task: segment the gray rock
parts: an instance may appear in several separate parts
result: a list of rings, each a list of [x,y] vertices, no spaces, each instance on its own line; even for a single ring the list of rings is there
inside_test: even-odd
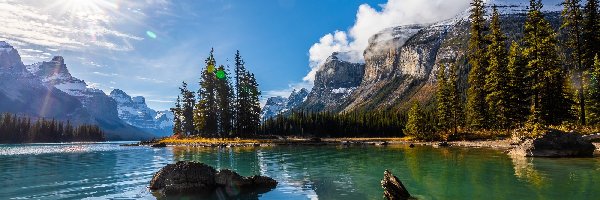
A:
[[[405,200],[410,199],[411,195],[410,194],[400,180],[395,176],[388,170],[386,169],[384,172],[384,177],[381,181],[381,185],[384,190],[384,198],[390,200]]]
[[[562,132],[558,130],[550,129],[543,136],[538,138],[525,140],[522,144],[510,151],[509,154],[528,157],[592,157],[596,148],[591,142],[585,139],[579,134],[571,132],[569,133]]]
[[[170,164],[164,167],[156,173],[150,183],[149,189],[160,192],[163,196],[194,194],[210,194],[216,191],[226,191],[226,194],[232,197],[242,193],[253,194],[268,192],[277,186],[277,181],[271,178],[263,176],[258,176],[244,177],[229,169],[225,169],[218,171],[212,167],[202,163],[184,161],[180,161],[175,164]]]

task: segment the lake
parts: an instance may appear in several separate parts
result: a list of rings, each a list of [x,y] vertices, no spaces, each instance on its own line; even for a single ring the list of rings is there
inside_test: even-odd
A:
[[[436,148],[428,146],[409,147],[404,145],[343,147],[339,146],[296,146],[219,148],[185,147],[152,148],[146,147],[122,147],[117,143],[100,143],[36,144],[10,145],[0,145],[0,199],[157,199],[146,188],[153,174],[165,165],[181,160],[200,161],[217,168],[230,168],[245,176],[258,174],[269,176],[280,182],[277,188],[261,195],[257,199],[382,199],[382,190],[380,184],[385,169],[389,169],[402,180],[411,194],[419,199],[595,199],[600,192],[600,158],[553,159],[537,158],[512,158],[498,150],[465,148]],[[258,197],[244,197],[252,200]]]

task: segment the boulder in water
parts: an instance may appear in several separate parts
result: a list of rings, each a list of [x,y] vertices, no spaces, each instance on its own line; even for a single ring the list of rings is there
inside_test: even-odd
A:
[[[277,186],[277,182],[271,178],[263,176],[258,176],[244,177],[231,170],[225,169],[218,171],[212,167],[202,163],[184,161],[180,161],[174,164],[170,164],[164,167],[155,174],[150,183],[149,188],[154,191],[158,191],[163,195],[167,196],[171,195],[194,194],[209,194],[218,190],[227,192],[230,197],[236,196],[241,193],[262,193],[270,191]]]
[[[411,195],[410,194],[400,180],[390,172],[387,168],[384,172],[384,177],[381,181],[381,185],[384,190],[384,195],[385,199],[390,200],[405,200],[410,199]]]
[[[526,140],[520,145],[511,150],[509,153],[516,156],[537,157],[592,157],[596,148],[592,143],[584,138],[579,134],[573,132],[567,133],[554,129],[550,129],[541,137],[534,139],[530,139]]]

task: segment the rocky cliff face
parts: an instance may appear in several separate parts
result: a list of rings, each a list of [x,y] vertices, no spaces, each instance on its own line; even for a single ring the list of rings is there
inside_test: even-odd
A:
[[[365,65],[360,63],[350,63],[339,58],[339,53],[335,53],[330,56],[316,74],[313,88],[304,102],[299,105],[298,109],[309,111],[336,111],[342,109],[346,104],[342,102],[346,102],[354,90],[356,90],[362,81],[365,74]]]
[[[168,136],[172,134],[173,122],[173,114],[169,111],[156,111],[148,107],[145,101],[145,98],[141,96],[131,97],[123,91],[115,88],[110,94],[110,97],[116,101],[117,105],[118,116],[127,123],[136,127],[138,127],[150,132],[158,136]]]
[[[386,29],[372,36],[364,53],[365,64],[349,63],[336,59],[336,52],[321,68],[317,74],[313,89],[304,103],[296,109],[320,111],[346,112],[360,110],[406,109],[410,101],[430,102],[434,96],[437,70],[442,66],[458,65],[462,83],[460,87],[465,87],[468,68],[466,56],[469,30],[468,12],[466,11],[455,18],[431,24],[400,26]],[[487,5],[496,4],[500,6],[502,28],[508,37],[508,42],[522,37],[522,29],[525,19],[526,3],[510,0],[489,0]],[[559,23],[560,9],[559,0],[544,1],[545,5],[546,18],[557,28]],[[346,88],[343,95],[335,88]],[[343,87],[340,83],[346,83]]]

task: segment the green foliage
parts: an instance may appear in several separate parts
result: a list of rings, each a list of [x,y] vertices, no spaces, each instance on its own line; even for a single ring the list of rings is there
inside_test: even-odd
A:
[[[181,102],[182,102],[180,110],[180,114],[178,118],[180,118],[181,124],[181,133],[185,135],[191,135],[195,133],[194,118],[194,109],[196,102],[195,96],[194,92],[191,92],[187,87],[187,83],[183,82],[181,87],[179,88],[181,93],[182,98]]]
[[[447,68],[443,65],[439,67],[437,78],[437,85],[436,100],[438,121],[437,128],[440,130],[446,131],[451,128],[452,116],[452,109],[450,89],[448,85],[448,78],[446,77],[445,68]]]
[[[494,128],[505,129],[509,127],[510,121],[510,116],[514,113],[510,113],[510,100],[509,75],[507,67],[508,62],[507,58],[506,43],[506,37],[500,29],[500,24],[499,13],[494,5],[492,18],[490,26],[490,32],[487,37],[490,42],[487,48],[487,57],[489,60],[489,64],[487,70],[487,74],[485,83],[486,97],[485,99],[487,103],[490,122],[495,122],[487,127]]]
[[[173,128],[173,132],[175,135],[179,135],[183,133],[182,123],[181,121],[182,115],[181,110],[182,112],[181,105],[181,101],[180,96],[178,96],[176,102],[175,107],[170,109],[174,116],[173,122],[174,124]]]
[[[285,116],[280,115],[276,117],[266,120],[261,126],[260,134],[265,135],[276,135],[314,137],[398,137],[403,136],[402,132],[406,120],[404,116],[396,112],[389,111],[369,112],[355,112],[338,114],[329,112],[313,113],[298,111]],[[426,115],[426,119],[431,119],[434,117]]]
[[[469,87],[467,91],[467,102],[466,106],[467,110],[466,114],[468,126],[473,129],[479,129],[487,127],[487,106],[485,101],[486,93],[484,86],[485,84],[485,80],[486,66],[487,66],[485,49],[486,42],[484,36],[485,30],[486,32],[484,14],[485,16],[485,6],[482,0],[473,0],[471,4],[471,11],[470,19],[471,25],[468,52],[469,63],[471,68],[468,77],[468,81]]]
[[[591,70],[590,69],[590,74],[589,85],[587,89],[588,101],[588,108],[589,112],[587,112],[588,116],[589,122],[595,124],[600,123],[600,60],[597,55],[594,60],[594,64]]]
[[[583,67],[589,68],[593,66],[594,62],[593,58],[597,55],[600,55],[600,23],[599,4],[599,0],[587,0],[583,10],[583,31],[582,35],[583,43]]]
[[[542,5],[540,1],[532,0],[531,1],[525,25],[523,57],[527,60],[528,78],[531,80],[530,85],[532,96],[531,114],[530,119],[531,123],[550,124],[559,124],[563,121],[571,119],[570,113],[571,103],[565,84],[566,82],[565,74],[558,56],[556,34],[541,12]]]
[[[526,70],[526,64],[521,55],[522,49],[517,42],[513,41],[510,47],[508,57],[508,72],[509,76],[508,89],[509,94],[508,113],[509,114],[508,119],[512,122],[510,124],[513,128],[522,126],[526,120],[529,113],[529,108],[530,102],[529,91],[528,87],[529,85],[526,78],[527,71]]]
[[[560,28],[563,36],[563,48],[566,53],[566,59],[573,62],[563,62],[571,71],[574,77],[574,84],[577,88],[578,101],[579,123],[585,126],[586,122],[586,111],[584,90],[583,75],[586,69],[582,66],[583,56],[582,47],[584,46],[582,37],[583,31],[583,19],[580,7],[580,0],[566,0],[563,4],[564,8],[562,12],[563,22]]]
[[[31,118],[23,117],[18,117],[5,112],[4,114],[0,115],[0,143],[13,143],[36,142],[64,142],[87,141],[103,141],[104,137],[103,133],[97,125],[84,125],[74,126],[69,121],[65,122],[54,120],[39,119],[34,122],[33,123]]]

